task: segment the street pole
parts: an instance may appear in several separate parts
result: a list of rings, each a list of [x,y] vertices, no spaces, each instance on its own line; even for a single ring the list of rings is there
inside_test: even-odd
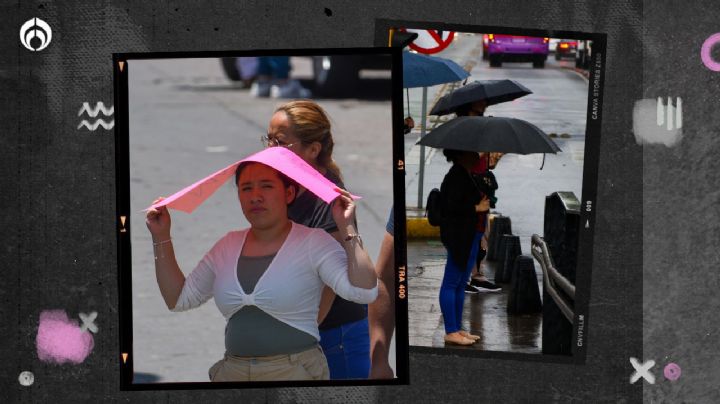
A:
[[[424,145],[420,145],[420,150],[419,174],[418,191],[418,203],[417,205],[419,209],[423,209],[423,188],[424,176],[425,154],[425,149]],[[426,118],[427,96],[427,87],[423,87],[421,119],[421,130],[420,139],[422,139],[425,134],[426,130]]]

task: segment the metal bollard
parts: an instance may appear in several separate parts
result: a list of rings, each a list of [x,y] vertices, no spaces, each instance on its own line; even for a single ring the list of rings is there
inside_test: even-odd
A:
[[[490,234],[488,238],[488,251],[486,259],[490,261],[495,261],[499,259],[499,244],[503,234],[512,234],[511,218],[504,216],[498,216],[494,218]]]
[[[514,272],[515,276],[513,277],[511,289],[508,298],[507,312],[511,314],[529,314],[542,312],[542,303],[540,297],[540,293],[534,266],[534,261],[532,257],[524,255],[520,255],[515,259]]]
[[[503,235],[503,242],[501,243],[500,256],[502,260],[498,262],[495,279],[495,282],[506,283],[511,282],[514,276],[514,267],[516,258],[522,254],[520,240],[519,236],[509,234]]]

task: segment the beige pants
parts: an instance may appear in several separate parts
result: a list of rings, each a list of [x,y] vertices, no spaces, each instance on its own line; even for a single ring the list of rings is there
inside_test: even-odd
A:
[[[329,380],[329,370],[325,356],[320,347],[317,346],[308,350],[293,354],[256,357],[243,357],[225,354],[224,358],[214,364],[209,370],[209,377],[212,382],[232,381],[274,381],[297,380]]]

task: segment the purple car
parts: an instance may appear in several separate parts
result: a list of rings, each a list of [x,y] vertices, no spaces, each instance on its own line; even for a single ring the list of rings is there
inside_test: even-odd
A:
[[[549,52],[549,38],[498,34],[488,34],[488,48],[489,62],[491,67],[500,67],[503,62],[532,62],[535,68],[543,68]]]

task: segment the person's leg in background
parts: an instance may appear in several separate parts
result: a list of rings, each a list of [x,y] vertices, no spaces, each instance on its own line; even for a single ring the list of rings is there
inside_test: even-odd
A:
[[[250,94],[255,97],[269,97],[271,89],[273,76],[274,72],[273,69],[272,57],[262,56],[258,57],[257,76],[256,80],[252,84],[250,90]]]
[[[340,326],[343,330],[343,350],[345,354],[346,362],[347,377],[353,379],[366,379],[369,377],[371,361],[370,358],[370,343],[368,317],[362,320]]]
[[[480,291],[474,284],[479,281],[486,280],[484,272],[481,266],[481,262],[484,257],[482,246],[481,245],[477,255],[476,261],[476,265],[473,266],[471,273],[469,282],[464,286],[465,293],[472,294],[478,293]]]
[[[498,292],[502,290],[502,288],[493,283],[488,280],[482,266],[482,262],[487,254],[487,237],[483,236],[478,243],[478,253],[476,259],[476,264],[473,269],[471,274],[470,281],[467,285],[465,290],[469,293],[482,292]],[[487,217],[485,217],[486,222],[485,229],[488,229],[487,221]]]
[[[238,57],[235,61],[237,69],[240,73],[240,77],[245,87],[250,87],[258,75],[258,66],[259,64],[258,57]]]
[[[460,324],[457,317],[458,289],[460,290],[460,298],[464,299],[464,285],[467,283],[463,281],[467,272],[457,266],[453,259],[450,251],[447,251],[447,259],[439,296],[441,313],[442,312],[445,330],[445,341],[451,343],[461,345],[472,345],[473,341],[459,334],[461,330]]]
[[[283,83],[288,80],[291,68],[290,64],[290,60],[289,56],[274,56],[272,57],[267,57],[267,62],[271,70],[273,78],[277,80],[279,83]]]
[[[291,64],[289,56],[278,56],[276,57],[270,57],[269,63],[272,66],[274,79],[270,91],[270,96],[274,98],[311,98],[311,92],[302,86],[298,80],[290,79]]]
[[[478,340],[480,337],[472,334],[462,329],[462,319],[465,295],[464,294],[465,287],[475,266],[476,259],[480,248],[480,240],[482,239],[483,233],[476,231],[469,257],[464,271],[461,285],[458,288],[456,292],[455,316],[460,335],[474,341]]]
[[[395,273],[394,232],[394,209],[391,208],[386,226],[386,230],[376,262],[376,272],[378,279],[378,297],[374,302],[368,305],[368,317],[370,337],[371,368],[369,377],[376,379],[388,379],[394,377],[394,373],[389,361],[390,350],[395,326],[395,301],[394,297]]]
[[[328,362],[331,380],[346,379],[367,379],[370,371],[370,343],[367,317],[361,320],[330,329],[320,331],[322,348]]]

